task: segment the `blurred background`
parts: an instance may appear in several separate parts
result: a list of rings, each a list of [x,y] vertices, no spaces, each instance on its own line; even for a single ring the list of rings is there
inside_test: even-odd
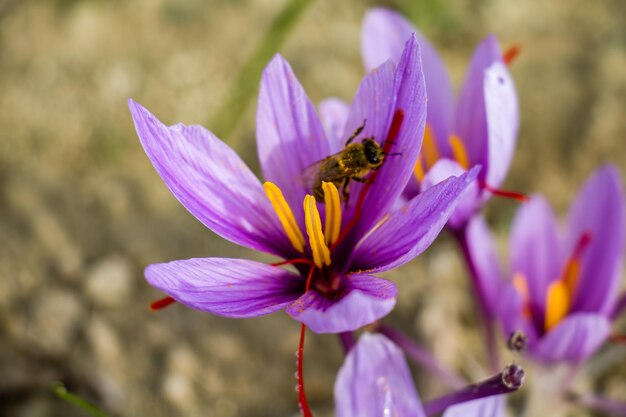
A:
[[[350,100],[363,74],[359,44],[361,20],[367,7],[385,5],[403,11],[439,49],[458,86],[475,44],[492,31],[505,47],[518,43],[523,51],[511,67],[521,102],[522,124],[514,163],[505,187],[529,193],[544,192],[562,216],[580,184],[601,162],[615,163],[624,173],[626,128],[626,2],[619,0],[548,2],[541,0],[510,2],[491,0],[358,1],[304,0],[304,7],[285,0],[0,0],[0,416],[86,416],[85,412],[54,397],[50,386],[57,380],[114,416],[297,416],[294,370],[299,325],[282,313],[246,321],[218,318],[175,305],[159,312],[149,312],[147,304],[163,295],[146,284],[141,271],[149,263],[203,256],[257,257],[221,239],[203,227],[168,192],[141,149],[125,101],[131,96],[166,123],[202,124],[220,134],[257,171],[254,118],[259,69],[276,50],[289,60],[314,103],[330,95]],[[465,273],[453,242],[444,236],[418,260],[388,276],[400,286],[398,307],[389,318],[435,351],[441,360],[473,379],[485,377],[484,358]],[[332,416],[332,386],[343,356],[337,338],[310,334],[306,346],[305,375],[310,402],[318,416]],[[593,380],[580,383],[626,401],[624,351],[611,347],[611,372],[600,371]],[[508,201],[492,201],[487,212],[505,251],[507,230],[516,205]],[[415,372],[422,397],[428,399],[445,391],[416,367]]]

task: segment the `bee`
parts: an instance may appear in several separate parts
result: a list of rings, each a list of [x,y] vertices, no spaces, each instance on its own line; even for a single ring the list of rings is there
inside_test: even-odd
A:
[[[365,128],[365,121],[347,140],[345,144],[345,148],[341,151],[325,158],[310,166],[307,170],[312,181],[312,192],[315,198],[319,202],[324,202],[324,192],[322,186],[323,182],[333,182],[337,188],[341,187],[343,199],[347,202],[349,197],[349,193],[348,186],[351,180],[363,183],[367,181],[366,176],[371,172],[380,168],[385,158],[385,154],[379,144],[373,138],[365,138],[360,142],[352,143]]]

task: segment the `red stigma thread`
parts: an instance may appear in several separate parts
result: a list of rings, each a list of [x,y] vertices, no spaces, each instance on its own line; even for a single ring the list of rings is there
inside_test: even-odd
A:
[[[306,327],[305,324],[301,324],[300,341],[297,353],[297,372],[298,380],[297,385],[298,397],[298,401],[301,408],[302,413],[304,417],[312,417],[312,413],[307,402],[306,395],[304,387],[303,368],[304,341],[305,339]]]
[[[149,308],[153,311],[157,311],[165,308],[174,303],[176,303],[175,299],[169,296],[163,298],[150,303]]]
[[[521,47],[515,44],[511,46],[503,53],[502,58],[504,62],[507,66],[510,66],[516,58],[517,58],[521,51]]]
[[[301,408],[304,417],[313,417],[313,416],[307,401],[304,385],[303,367],[304,345],[306,329],[305,324],[301,324],[301,328],[299,346],[296,353],[297,359],[297,380],[298,402]],[[305,286],[305,293],[308,292],[315,268],[314,266],[311,266],[307,278]]]
[[[592,239],[592,233],[588,230],[582,234],[577,243],[572,254],[571,260],[580,260],[584,252],[590,243]]]
[[[481,188],[491,193],[496,196],[500,197],[505,198],[516,200],[523,203],[529,201],[529,197],[522,193],[507,190],[503,190],[496,188],[492,187],[484,181],[479,181],[480,188]]]
[[[309,259],[305,258],[297,258],[289,260],[281,261],[274,263],[269,264],[272,266],[281,266],[291,264],[302,264],[313,265],[313,261]]]
[[[611,343],[617,344],[626,345],[626,335],[622,334],[611,334],[610,336],[609,334],[608,341]]]
[[[337,239],[329,249],[332,251],[348,234],[354,227],[358,221],[361,215],[361,211],[365,198],[375,179],[379,171],[374,171],[362,189],[352,218],[343,230]],[[390,149],[398,135],[404,118],[404,111],[401,109],[396,109],[386,138],[382,150],[383,154],[389,154]]]

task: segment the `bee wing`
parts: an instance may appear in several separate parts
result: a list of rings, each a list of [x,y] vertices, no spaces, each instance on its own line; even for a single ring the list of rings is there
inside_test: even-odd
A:
[[[342,152],[338,152],[312,164],[303,171],[301,178],[301,182],[307,190],[311,190],[322,181],[334,182],[343,179],[346,175],[345,170],[343,170],[339,164],[339,162]]]

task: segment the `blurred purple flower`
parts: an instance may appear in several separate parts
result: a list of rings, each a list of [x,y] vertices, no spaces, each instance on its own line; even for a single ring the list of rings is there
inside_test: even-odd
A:
[[[373,71],[363,80],[352,105],[341,136],[328,139],[313,107],[287,62],[278,55],[271,61],[262,77],[257,114],[257,144],[261,167],[266,181],[263,186],[235,152],[211,133],[200,126],[164,125],[145,109],[131,100],[129,104],[139,138],[152,163],[172,193],[197,219],[220,236],[237,244],[284,258],[285,262],[270,265],[245,259],[201,258],[150,265],[144,272],[149,283],[189,307],[227,317],[254,317],[285,309],[294,318],[319,333],[352,331],[387,314],[394,307],[397,290],[394,283],[371,275],[403,265],[426,249],[445,225],[460,194],[476,176],[476,171],[446,181],[411,200],[399,209],[394,205],[411,176],[420,149],[425,123],[425,91],[418,46],[415,38],[410,38],[397,64],[385,63]],[[351,194],[359,197],[356,204],[342,206],[334,184],[324,185],[326,204],[317,204],[302,180],[306,168],[343,148],[343,141],[365,121],[366,125],[362,135],[389,144],[398,155],[388,159],[366,184],[351,183]],[[298,270],[298,274],[277,266],[292,263]]]
[[[368,71],[389,59],[398,60],[406,40],[414,33],[420,46],[428,101],[427,123],[422,149],[414,170],[414,176],[408,184],[405,195],[410,198],[452,175],[456,176],[474,166],[483,166],[476,183],[467,191],[450,220],[449,226],[460,229],[472,215],[480,209],[492,192],[497,192],[507,173],[513,155],[519,123],[518,104],[513,81],[508,71],[496,39],[493,35],[489,36],[478,46],[470,63],[462,90],[456,102],[446,67],[433,47],[404,17],[390,10],[379,8],[368,10],[364,20],[362,32],[362,52],[365,66]],[[337,132],[348,111],[348,107],[334,98],[321,103],[321,114],[327,129],[331,132]],[[514,193],[505,193],[509,196],[522,198]]]
[[[536,196],[518,210],[513,226],[510,239],[511,272],[507,281],[503,280],[495,254],[495,248],[487,227],[481,218],[474,219],[468,228],[467,238],[479,279],[479,290],[483,293],[488,309],[498,315],[508,335],[519,329],[527,335],[529,353],[537,360],[543,362],[569,361],[574,362],[585,360],[607,339],[618,293],[624,246],[624,196],[619,174],[615,168],[608,166],[598,170],[583,186],[572,206],[564,236],[558,234],[556,218],[549,205],[542,197]]]
[[[343,365],[338,374],[334,389],[335,405],[335,416],[340,417],[375,417],[386,416],[409,417],[426,417],[426,412],[413,383],[412,377],[402,351],[387,338],[379,334],[364,333],[358,342],[348,354]],[[505,415],[505,404],[504,397],[498,395],[466,402],[448,407],[442,417],[499,417]]]

